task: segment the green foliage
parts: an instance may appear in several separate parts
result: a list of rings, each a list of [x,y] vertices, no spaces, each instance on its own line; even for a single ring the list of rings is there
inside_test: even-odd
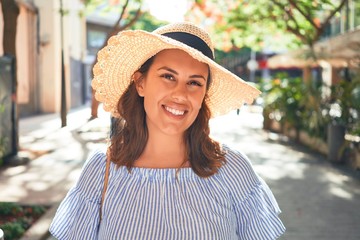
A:
[[[0,228],[3,230],[4,234],[4,239],[11,240],[19,239],[25,232],[25,230],[22,225],[21,223],[17,222],[13,223],[6,223],[2,225],[1,226]]]
[[[269,82],[262,83],[262,89],[264,97],[264,112],[271,115],[270,117],[280,122],[283,127],[286,123],[290,127],[299,130],[304,130],[310,135],[320,137],[324,139],[326,138],[326,128],[327,124],[325,116],[323,114],[324,102],[321,98],[321,85],[316,85],[313,80],[308,83],[304,82],[301,77],[291,78],[285,73],[279,73],[277,77]]]
[[[336,84],[331,87],[331,96],[328,103],[327,108],[327,114],[329,121],[333,122],[334,124],[346,126],[348,132],[359,136],[360,128],[360,122],[359,124],[360,116],[360,77],[355,78],[350,81],[343,79]]]
[[[282,124],[288,124],[293,128],[306,131],[311,136],[315,136],[325,140],[327,139],[327,127],[330,122],[345,126],[347,133],[359,136],[360,130],[360,77],[357,73],[350,81],[342,80],[335,84],[331,88],[331,94],[328,98],[326,88],[318,81],[313,80],[305,82],[300,78],[290,78],[285,74],[279,74],[277,77],[269,82],[263,82],[261,86],[264,98],[264,113],[267,114],[266,119],[270,113],[270,118],[274,119]]]
[[[248,46],[254,49],[259,49],[267,46],[263,46],[264,42],[270,45],[274,49],[282,50],[286,48],[296,48],[301,44],[294,35],[284,31],[285,26],[283,21],[274,20],[280,13],[278,10],[271,7],[271,1],[261,1],[251,2],[251,1],[247,4],[241,4],[235,9],[224,14],[226,25],[224,26],[217,26],[218,32],[231,28],[230,36],[235,46]]]
[[[109,4],[109,1],[97,0],[87,0],[85,1],[86,13],[90,14],[94,12],[102,13],[103,15],[114,14],[120,14],[122,10],[126,3],[124,2],[128,2],[128,4],[126,7],[128,13],[137,9],[141,6],[143,1],[141,0],[121,1],[120,0],[121,3],[117,4],[113,4],[113,5]]]
[[[282,123],[285,123],[285,121],[292,126],[298,129],[303,127],[303,123],[299,119],[302,113],[304,107],[302,104],[303,93],[304,89],[304,85],[301,78],[288,78],[286,74],[279,74],[277,78],[267,83],[263,84],[262,88],[264,95],[264,99],[267,109],[278,115],[274,116]]]
[[[311,136],[315,136],[324,140],[326,140],[327,136],[326,128],[328,123],[324,114],[323,110],[326,102],[323,98],[323,87],[321,83],[313,80],[309,80],[308,82],[301,81],[304,86],[301,101],[300,105],[304,107],[301,115],[299,120],[303,122],[303,130],[307,132]]]
[[[90,14],[94,12],[97,14],[105,16],[112,16],[118,18],[118,26],[114,26],[113,29],[116,32],[120,30],[123,30],[125,26],[129,29],[140,29],[148,31],[152,31],[162,25],[166,24],[168,22],[161,21],[152,16],[149,12],[142,12],[137,18],[138,11],[142,6],[142,0],[126,1],[121,1],[117,4],[112,5],[103,1],[95,0],[89,0],[85,1],[86,9],[86,14]]]
[[[319,38],[324,31],[330,20],[338,10],[344,6],[344,0],[337,1],[336,4],[332,1],[326,0],[320,0],[315,2],[311,0],[298,1],[288,0],[275,0],[271,1],[265,0],[252,1],[246,0],[238,4],[236,8],[224,11],[224,22],[227,24],[217,24],[218,32],[223,32],[230,29],[230,33],[231,41],[237,46],[249,46],[255,49],[261,47],[264,41],[269,42],[274,46],[279,47],[279,42],[284,47],[289,49],[296,48],[301,44],[312,46]],[[223,4],[218,3],[219,6]]]
[[[37,205],[33,206],[23,206],[16,203],[4,202],[0,202],[0,227],[4,232],[4,239],[8,240],[12,240],[19,239],[25,232],[41,215],[45,213],[46,207]]]
[[[22,210],[20,206],[18,204],[9,202],[3,202],[1,203],[0,204],[0,216],[8,215],[13,214],[17,214],[21,212]]]

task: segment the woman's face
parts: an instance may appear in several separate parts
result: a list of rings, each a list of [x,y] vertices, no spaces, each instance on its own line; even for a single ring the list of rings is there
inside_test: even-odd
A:
[[[207,64],[197,61],[185,52],[177,49],[171,49],[162,51],[156,55],[152,64],[147,73],[137,86],[138,94],[144,98],[144,106],[146,114],[147,125],[150,135],[152,131],[159,131],[163,133],[173,135],[177,134],[181,135],[189,128],[196,118],[200,109],[205,96],[208,76],[208,68]],[[136,72],[135,79],[139,79],[141,74]]]

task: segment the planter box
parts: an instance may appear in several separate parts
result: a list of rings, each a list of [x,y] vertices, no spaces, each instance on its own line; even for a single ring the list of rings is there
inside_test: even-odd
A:
[[[346,163],[353,169],[358,170],[360,170],[360,136],[355,136],[347,134],[345,136],[346,143],[348,147],[349,145],[349,151],[345,158]]]
[[[299,139],[296,139],[297,137],[297,133],[296,129],[288,127],[286,123],[284,127],[281,126],[280,122],[277,121],[272,119],[270,122],[268,130],[276,132],[280,132],[284,134],[284,135],[297,140],[302,144],[309,147],[314,150],[318,151],[322,154],[327,155],[328,153],[328,148],[327,143],[320,139],[315,137],[310,136],[309,134],[303,131],[300,131],[299,135]]]
[[[312,149],[317,151],[325,155],[329,154],[328,153],[328,147],[327,143],[320,139],[315,137],[310,136],[309,134],[303,131],[300,131],[300,137],[299,141],[303,144],[311,148]]]
[[[351,168],[356,170],[360,170],[360,148],[359,146],[354,148],[351,151],[349,155],[350,155],[350,156],[347,162],[350,166]]]
[[[328,150],[328,155],[327,157],[329,161],[334,162],[341,162],[342,160],[342,155],[341,150],[344,146],[345,142],[345,127],[340,125],[330,124],[328,126],[328,142],[327,140],[329,151]]]
[[[292,139],[296,140],[300,143],[326,156],[327,156],[328,160],[334,162],[343,163],[355,170],[360,170],[360,141],[359,137],[354,137],[357,139],[350,139],[342,137],[342,131],[340,131],[340,135],[333,132],[330,137],[331,139],[326,142],[321,139],[314,137],[310,136],[307,132],[300,131],[298,137],[296,129],[289,127],[286,123],[283,127],[280,122],[273,119],[268,119],[266,128],[264,124],[264,129],[275,132],[280,133]],[[347,152],[342,154],[342,156],[338,156],[339,150],[343,145],[345,143],[348,147]],[[336,160],[330,159],[336,157]]]

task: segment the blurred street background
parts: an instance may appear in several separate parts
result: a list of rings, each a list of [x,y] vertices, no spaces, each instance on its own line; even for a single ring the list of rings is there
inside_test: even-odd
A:
[[[282,239],[360,239],[360,185],[360,0],[306,0],[302,1],[284,0],[258,0],[250,1],[228,0],[53,0],[0,0],[0,229],[5,229],[5,239],[43,239],[58,204],[76,179],[88,154],[96,148],[106,147],[110,124],[110,117],[93,97],[91,86],[92,72],[98,50],[105,46],[109,38],[122,30],[133,29],[153,30],[166,23],[180,21],[190,21],[206,29],[214,42],[216,61],[227,69],[260,89],[262,93],[253,105],[247,106],[211,121],[212,133],[214,137],[246,153],[257,171],[270,185],[283,211],[281,216],[288,230]],[[46,206],[46,211],[36,223],[17,222],[8,216],[15,207]]]

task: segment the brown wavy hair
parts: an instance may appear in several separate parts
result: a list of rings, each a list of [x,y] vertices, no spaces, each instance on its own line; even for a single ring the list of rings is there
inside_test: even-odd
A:
[[[111,138],[107,154],[110,159],[119,166],[126,166],[130,172],[134,163],[140,156],[144,150],[148,139],[148,131],[146,121],[146,114],[144,108],[143,98],[138,95],[135,81],[132,81],[118,102],[117,108],[122,118],[115,119],[113,122]],[[225,161],[224,153],[219,143],[210,138],[210,133],[209,122],[211,115],[210,110],[206,102],[207,94],[204,99],[200,110],[197,117],[193,123],[186,131],[184,135],[186,147],[186,155],[194,172],[201,177],[208,177],[216,173]],[[144,78],[153,62],[154,56],[144,63],[138,71],[142,74],[142,79]],[[210,72],[207,84],[207,90],[211,83]]]

